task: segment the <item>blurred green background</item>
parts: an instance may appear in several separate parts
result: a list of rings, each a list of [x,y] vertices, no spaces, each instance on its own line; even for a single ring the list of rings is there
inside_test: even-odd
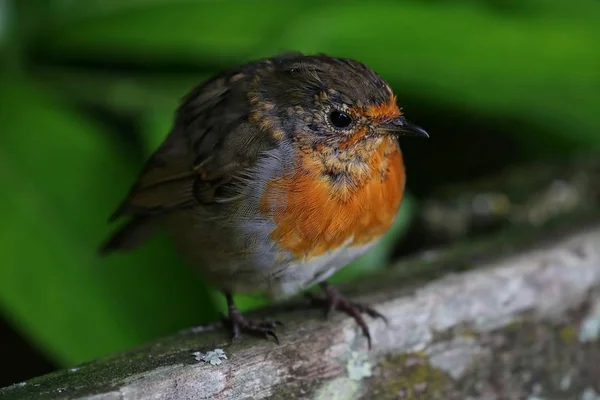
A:
[[[188,90],[219,70],[241,62],[286,51],[321,52],[358,59],[372,67],[392,84],[408,118],[429,130],[431,140],[402,142],[408,173],[408,195],[396,225],[382,245],[335,277],[339,281],[385,265],[418,211],[419,202],[439,185],[482,177],[515,162],[563,157],[598,150],[600,139],[600,1],[513,0],[337,1],[272,1],[76,0],[16,1],[0,0],[0,293],[1,362],[11,366],[12,374],[1,376],[0,386],[57,368],[69,366],[125,349],[190,326],[217,319],[224,302],[180,261],[166,237],[159,235],[137,252],[99,259],[96,247],[116,227],[107,225],[107,218],[120,201],[148,155],[167,134],[175,106]],[[241,298],[242,308],[252,308],[261,302]]]

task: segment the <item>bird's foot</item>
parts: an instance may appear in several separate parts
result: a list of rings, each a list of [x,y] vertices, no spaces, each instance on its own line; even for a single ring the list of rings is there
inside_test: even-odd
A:
[[[347,299],[334,287],[326,283],[321,283],[320,285],[325,295],[325,298],[318,297],[311,293],[307,295],[310,299],[313,305],[325,308],[325,316],[328,317],[333,310],[339,310],[354,318],[354,319],[360,327],[364,335],[367,339],[369,349],[371,349],[371,337],[369,329],[364,319],[362,314],[366,314],[373,318],[378,318],[383,319],[386,323],[388,322],[384,315],[370,307],[360,303],[352,302]]]
[[[233,303],[229,296],[227,296],[228,304],[228,316],[222,318],[224,323],[231,331],[233,340],[237,339],[241,333],[247,334],[252,336],[266,338],[272,337],[277,344],[279,344],[279,340],[275,332],[276,327],[284,325],[281,322],[269,320],[259,322],[255,322],[247,319],[237,308]]]

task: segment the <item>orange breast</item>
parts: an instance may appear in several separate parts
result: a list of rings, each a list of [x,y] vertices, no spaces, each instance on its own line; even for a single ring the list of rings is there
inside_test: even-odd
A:
[[[402,155],[396,143],[386,138],[377,149],[373,151],[367,163],[368,169],[354,179],[355,185],[346,185],[342,187],[333,184],[330,178],[323,174],[323,169],[315,159],[314,154],[306,153],[300,155],[294,172],[289,175],[269,182],[261,203],[262,211],[271,215],[276,223],[276,228],[270,237],[277,242],[280,248],[287,250],[299,257],[313,257],[340,246],[351,238],[350,247],[368,243],[384,234],[391,226],[401,203],[405,182],[405,176]]]

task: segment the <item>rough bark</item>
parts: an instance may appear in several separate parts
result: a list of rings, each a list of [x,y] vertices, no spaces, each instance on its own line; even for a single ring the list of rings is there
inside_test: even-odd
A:
[[[422,264],[425,271],[440,268],[455,249],[437,253],[427,253],[362,282],[359,298],[373,305],[389,318],[389,326],[380,321],[370,321],[374,344],[373,351],[366,350],[366,342],[352,320],[338,313],[326,322],[320,312],[308,312],[293,308],[271,311],[268,315],[285,321],[286,325],[280,332],[281,345],[249,337],[229,345],[226,332],[218,326],[195,328],[128,352],[12,386],[0,391],[0,398],[75,398],[92,395],[94,399],[199,398],[417,398],[464,399],[468,396],[475,398],[575,398],[600,392],[600,342],[600,222],[572,229],[545,241],[480,264],[476,269],[444,276],[424,284],[406,284],[405,263]],[[460,249],[461,258],[468,260],[469,249]],[[227,359],[219,357],[215,349],[222,349]]]
[[[257,315],[282,320],[286,326],[278,330],[281,343],[245,337],[230,345],[227,332],[218,324],[190,329],[127,352],[38,378],[0,390],[1,399],[45,398],[140,399],[228,399],[232,398],[383,399],[575,399],[600,400],[600,215],[597,207],[577,207],[549,224],[504,228],[482,239],[470,239],[439,250],[429,250],[347,286],[345,293],[371,305],[388,317],[389,324],[376,320],[368,320],[373,338],[373,350],[367,351],[366,341],[353,320],[339,313],[325,320],[319,310],[307,311],[302,301],[259,311]]]

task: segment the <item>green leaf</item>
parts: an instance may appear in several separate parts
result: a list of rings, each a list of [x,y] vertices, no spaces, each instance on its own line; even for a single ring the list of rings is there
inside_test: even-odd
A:
[[[3,133],[0,137],[0,209],[2,213],[0,252],[0,306],[14,324],[42,349],[61,364],[71,365],[134,346],[157,337],[216,317],[210,298],[193,273],[179,261],[170,245],[159,235],[147,246],[133,254],[117,255],[104,259],[98,258],[97,248],[109,232],[107,217],[122,198],[138,171],[142,161],[129,160],[102,130],[55,98],[16,76],[1,76],[0,81],[0,119],[3,124]]]
[[[600,51],[597,45],[600,39],[600,26],[595,19],[553,15],[517,15],[495,12],[491,9],[467,3],[455,2],[435,5],[419,2],[361,2],[342,7],[324,2],[317,12],[303,14],[289,23],[285,34],[272,41],[269,52],[284,46],[307,52],[323,52],[360,59],[393,83],[400,100],[408,95],[443,104],[458,105],[479,114],[495,115],[527,121],[542,128],[539,135],[525,135],[521,132],[506,132],[536,151],[548,146],[560,152],[569,148],[587,148],[591,144],[600,145],[600,119],[597,111],[600,106]],[[569,6],[585,8],[596,16],[600,10],[600,2],[579,1]]]
[[[59,95],[83,103],[103,108],[124,115],[136,115],[149,112],[163,113],[169,110],[171,117],[179,103],[180,99],[194,87],[208,78],[204,75],[192,74],[127,73],[116,71],[91,71],[81,68],[73,68],[43,67],[36,70],[33,76],[40,83],[54,90]]]
[[[499,3],[490,1],[477,2],[464,0],[448,3],[375,1],[367,2],[314,2],[236,1],[230,2],[168,2],[164,1],[130,2],[122,7],[112,2],[84,15],[75,11],[79,18],[64,19],[41,33],[46,54],[52,54],[54,58],[123,60],[151,66],[153,62],[200,63],[216,68],[237,63],[243,60],[290,50],[327,53],[359,59],[372,67],[392,83],[402,104],[403,97],[425,98],[433,104],[457,106],[471,110],[473,114],[495,116],[526,122],[537,129],[532,132],[512,131],[506,132],[533,154],[548,152],[561,154],[565,151],[600,146],[600,121],[597,110],[600,106],[600,51],[597,44],[600,39],[600,27],[595,18],[600,11],[600,2],[581,0],[566,4],[550,0]]]
[[[303,13],[310,12],[310,5],[316,2],[284,2],[272,0],[258,3],[236,0],[227,2],[209,1],[153,1],[135,6],[109,7],[103,12],[82,14],[75,11],[81,17],[62,20],[40,32],[40,38],[43,38],[45,51],[51,54],[78,57],[97,57],[101,54],[106,58],[132,60],[149,63],[155,61],[176,60],[180,62],[205,62],[209,57],[212,64],[219,61],[230,62],[251,53],[284,31],[285,25],[283,18],[294,18]]]
[[[43,41],[43,54],[52,56],[50,62],[61,62],[61,58],[78,61],[124,61],[143,66],[144,70],[163,71],[164,75],[105,75],[96,70],[46,69],[45,79],[76,98],[102,105],[114,110],[147,113],[144,132],[148,150],[153,149],[167,133],[177,99],[205,77],[206,70],[197,78],[189,74],[179,80],[178,71],[168,71],[168,65],[208,64],[208,69],[228,66],[243,60],[290,50],[327,53],[359,59],[372,67],[393,84],[401,104],[405,98],[423,98],[441,108],[448,106],[465,108],[477,116],[484,115],[528,122],[539,129],[532,132],[508,131],[519,144],[535,154],[590,148],[600,145],[600,121],[597,110],[600,105],[600,53],[596,44],[600,38],[600,27],[595,18],[600,10],[600,2],[580,0],[569,4],[548,0],[496,2],[467,0],[451,2],[315,2],[246,1],[214,2],[152,0],[120,2],[109,1],[57,6],[51,9],[49,21],[39,33],[38,40]],[[385,258],[386,251],[376,250],[356,265],[378,265]]]

